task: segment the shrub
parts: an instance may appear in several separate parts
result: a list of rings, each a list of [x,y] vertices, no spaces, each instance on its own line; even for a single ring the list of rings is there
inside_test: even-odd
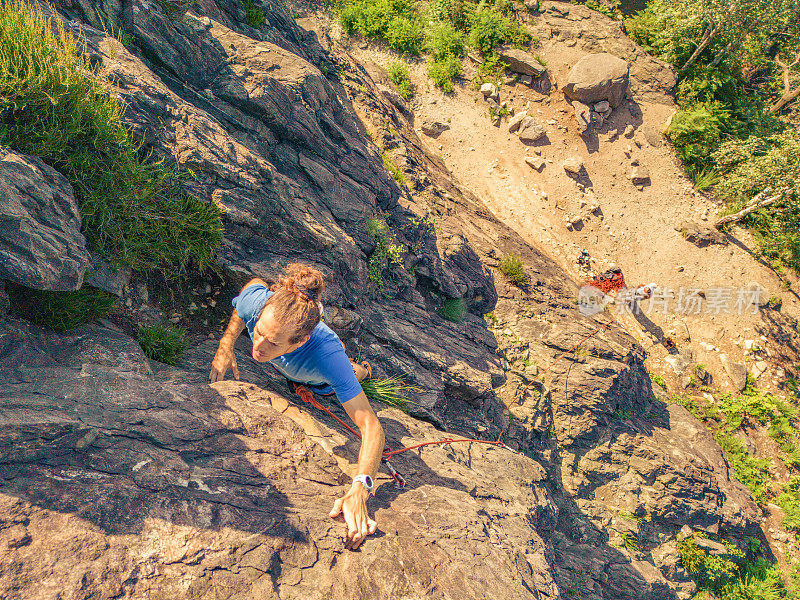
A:
[[[142,270],[160,268],[169,273],[183,270],[191,260],[201,269],[212,266],[214,253],[222,238],[221,215],[216,206],[191,198],[180,191],[181,176],[159,162],[150,164],[140,156],[121,122],[121,109],[97,81],[89,61],[78,54],[76,42],[57,24],[37,10],[30,9],[19,0],[11,0],[0,7],[0,143],[39,157],[64,174],[74,187],[83,218],[83,231],[89,246],[116,264]]]
[[[488,54],[497,46],[506,43],[510,43],[516,47],[523,48],[530,42],[531,36],[526,30],[516,23],[512,23],[509,19],[496,10],[488,6],[484,6],[477,9],[473,14],[468,38],[470,44],[480,50],[482,54]]]
[[[262,8],[256,5],[253,0],[242,0],[242,5],[245,7],[246,21],[249,26],[255,29],[259,28],[265,22],[265,16]]]
[[[388,70],[390,77],[396,86],[400,94],[406,101],[410,101],[413,97],[414,93],[409,75],[407,66],[403,63],[399,61],[393,61],[390,65]]]
[[[462,298],[447,298],[442,304],[437,313],[443,318],[454,323],[461,323],[467,312],[467,302]]]
[[[462,32],[456,29],[454,25],[449,22],[433,22],[426,33],[425,46],[426,51],[429,52],[434,60],[441,60],[450,55],[458,57],[463,57],[465,52],[466,39],[466,35]]]
[[[77,291],[51,291],[29,290],[32,311],[23,316],[41,325],[60,331],[66,331],[88,323],[111,312],[116,303],[116,297],[100,289],[85,285]]]
[[[433,80],[435,85],[440,88],[444,92],[448,93],[454,91],[453,79],[461,74],[462,59],[453,55],[446,55],[443,59],[432,61],[428,67],[428,75]]]
[[[760,544],[750,543],[747,554],[727,540],[721,540],[726,547],[729,556],[733,559],[710,555],[700,548],[693,537],[689,537],[677,543],[683,566],[694,576],[700,591],[712,592],[719,600],[777,600],[782,597],[785,590],[778,565],[768,563],[761,555]]]
[[[499,267],[502,273],[512,281],[515,285],[523,285],[527,283],[528,278],[524,270],[524,264],[520,258],[514,253],[509,253],[502,258]]]
[[[433,21],[446,21],[453,25],[457,30],[464,32],[468,30],[475,10],[476,4],[470,0],[435,0],[431,6],[429,15]]]
[[[722,137],[724,122],[728,115],[726,109],[720,105],[711,103],[694,106],[687,110],[680,112],[674,117],[667,133],[670,139],[675,145],[679,155],[692,169],[702,170],[706,165],[710,155],[709,149],[715,149],[719,147]]]
[[[163,324],[155,326],[140,326],[137,339],[143,351],[148,358],[164,363],[174,365],[176,360],[185,352],[184,330]]]
[[[423,33],[419,22],[411,19],[403,15],[392,18],[387,29],[386,36],[390,47],[400,52],[404,52],[414,56],[419,55],[423,39]]]
[[[800,133],[793,130],[761,138],[753,136],[745,140],[733,140],[725,142],[713,156],[722,171],[722,178],[716,189],[718,194],[729,202],[729,212],[735,212],[758,193],[767,188],[783,194],[780,200],[771,206],[758,210],[747,218],[746,222],[753,230],[761,254],[776,262],[800,271],[800,196],[797,192],[797,183],[800,179]]]
[[[385,39],[391,47],[397,50],[418,55],[423,37],[419,17],[414,7],[413,0],[352,0],[341,8],[339,15],[340,21],[345,32],[349,35],[358,32],[367,37],[375,39]]]
[[[368,260],[368,275],[371,282],[381,292],[384,286],[382,275],[383,269],[390,265],[402,265],[402,258],[407,249],[404,245],[399,244],[395,233],[381,216],[367,218],[366,225],[366,232],[375,240],[376,245]]]

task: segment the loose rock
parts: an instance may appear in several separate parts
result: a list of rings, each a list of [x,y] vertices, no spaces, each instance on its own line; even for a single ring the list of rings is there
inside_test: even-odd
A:
[[[742,391],[746,386],[747,382],[747,367],[743,364],[732,361],[726,354],[720,354],[719,357],[723,367],[733,383],[734,390],[738,392]]]
[[[538,157],[525,157],[525,161],[528,165],[537,170],[540,171],[546,166],[546,162],[543,158],[536,156]]]
[[[563,167],[566,172],[574,174],[578,174],[584,166],[583,158],[578,155],[573,155],[565,160],[563,163]]]
[[[714,228],[692,222],[685,222],[674,228],[681,233],[686,240],[702,248],[712,244],[727,245],[728,241],[726,236]]]
[[[481,92],[484,96],[486,98],[499,99],[499,94],[497,88],[493,83],[487,82],[482,85],[480,89]]]
[[[650,176],[649,171],[646,167],[637,165],[631,171],[629,177],[634,184],[647,184],[650,180]]]
[[[523,110],[515,115],[509,120],[508,127],[508,132],[513,133],[519,130],[521,124],[524,119],[528,116],[526,111]]]
[[[540,124],[535,121],[532,117],[529,116],[524,118],[519,127],[519,137],[522,142],[534,142],[540,139],[546,135],[546,129]]]
[[[579,131],[582,135],[590,128],[592,123],[591,110],[589,106],[580,102],[574,102],[573,107],[575,116],[578,126]]]
[[[513,72],[531,76],[532,77],[537,77],[545,73],[547,69],[532,55],[522,50],[506,46],[498,48],[498,53],[501,59],[508,64],[508,69]]]
[[[436,137],[446,130],[450,129],[450,126],[448,124],[433,120],[429,120],[425,119],[421,126],[421,131],[426,135],[432,137]]]

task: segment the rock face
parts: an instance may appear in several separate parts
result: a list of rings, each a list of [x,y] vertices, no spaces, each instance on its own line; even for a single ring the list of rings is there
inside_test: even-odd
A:
[[[615,108],[621,104],[628,90],[629,77],[628,62],[605,52],[586,56],[578,61],[571,70],[562,91],[570,98],[586,104],[591,104],[607,99],[611,108]]]
[[[501,59],[509,65],[508,69],[513,72],[534,77],[538,77],[547,71],[546,67],[542,64],[532,55],[522,50],[509,47],[500,47],[497,51]]]
[[[81,287],[90,258],[81,231],[81,216],[72,188],[66,178],[37,158],[17,153],[5,148],[0,148],[0,247],[0,279],[9,279],[31,288],[46,290],[75,290]]]
[[[357,444],[290,405],[279,395],[248,383],[226,382],[209,386],[190,373],[170,369],[155,377],[136,342],[121,334],[93,326],[62,337],[20,322],[4,321],[0,434],[0,592],[4,598],[30,597],[34,589],[101,597],[198,598],[223,594],[237,598],[374,598],[423,597],[432,581],[443,590],[443,597],[484,599],[489,589],[495,598],[554,598],[559,592],[548,570],[548,548],[542,537],[555,529],[553,506],[544,482],[546,471],[533,459],[495,448],[465,446],[397,456],[393,461],[411,485],[402,493],[383,475],[372,503],[384,534],[355,554],[343,549],[344,524],[327,518],[334,500],[348,489],[350,479],[339,467],[357,459]],[[406,438],[435,440],[440,433],[393,408],[378,412],[393,445]]]

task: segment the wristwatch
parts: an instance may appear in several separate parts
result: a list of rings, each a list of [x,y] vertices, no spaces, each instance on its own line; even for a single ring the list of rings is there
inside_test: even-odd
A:
[[[374,485],[373,480],[370,475],[362,474],[354,477],[352,482],[360,482],[368,493],[372,493]]]

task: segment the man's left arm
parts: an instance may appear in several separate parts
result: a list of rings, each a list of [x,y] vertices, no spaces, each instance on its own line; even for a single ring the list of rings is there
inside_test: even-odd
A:
[[[359,453],[357,474],[367,474],[374,480],[378,471],[384,446],[384,432],[363,391],[355,397],[343,403],[342,406],[361,432],[362,440]],[[368,516],[366,502],[369,494],[360,482],[354,482],[345,496],[336,500],[330,514],[332,518],[342,514],[347,526],[347,535],[346,548],[354,550],[359,547],[366,537],[376,531],[377,523]]]

